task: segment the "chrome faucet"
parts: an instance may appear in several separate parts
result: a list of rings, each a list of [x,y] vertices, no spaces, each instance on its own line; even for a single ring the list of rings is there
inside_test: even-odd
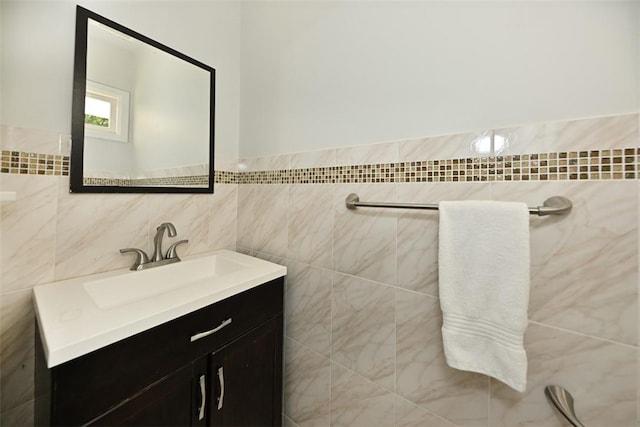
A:
[[[154,251],[153,255],[150,259],[143,250],[135,248],[128,248],[120,249],[120,253],[136,253],[137,255],[136,260],[130,268],[130,270],[141,270],[181,261],[176,252],[177,246],[188,242],[188,240],[181,240],[176,242],[171,245],[164,256],[162,250],[162,240],[166,229],[169,237],[175,237],[177,234],[174,224],[166,222],[157,227],[154,239]]]
[[[172,223],[165,222],[158,226],[156,230],[156,234],[154,238],[154,252],[150,262],[157,262],[165,259],[162,252],[162,242],[164,234],[166,228],[169,237],[175,237],[177,234],[175,227]]]

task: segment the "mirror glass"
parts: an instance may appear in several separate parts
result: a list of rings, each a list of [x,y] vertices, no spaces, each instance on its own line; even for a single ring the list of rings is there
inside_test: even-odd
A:
[[[71,192],[213,192],[213,155],[215,70],[211,67],[79,6],[77,11],[72,122],[72,143],[70,172]]]

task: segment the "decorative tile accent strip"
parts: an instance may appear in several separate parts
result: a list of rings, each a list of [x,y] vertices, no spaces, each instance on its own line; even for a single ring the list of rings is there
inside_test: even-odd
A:
[[[1,155],[0,173],[7,174],[50,175],[61,176],[69,176],[70,156],[2,150]],[[163,177],[140,180],[132,180],[124,178],[84,178],[85,185],[116,185],[120,186],[135,185],[189,185],[208,186],[208,175]],[[214,175],[215,183],[233,184],[237,183],[237,172],[216,170]]]
[[[69,156],[11,151],[3,150],[1,156],[0,173],[39,175],[50,175],[65,176],[69,175]]]
[[[166,177],[147,178],[139,179],[131,179],[131,185],[140,186],[190,186],[207,187],[209,183],[209,179],[208,175],[200,175],[196,176],[188,176]]]
[[[635,148],[529,154],[504,156],[417,161],[367,165],[327,167],[285,170],[242,172],[238,174],[238,184],[286,184],[323,183],[444,182],[534,181],[635,179],[640,177],[640,149]]]
[[[223,184],[238,184],[238,172],[215,170],[214,173],[214,183]]]
[[[429,160],[378,164],[289,169],[243,172],[215,171],[214,183],[235,184],[298,184],[345,183],[473,182],[514,181],[597,180],[640,179],[640,148],[617,149],[561,152],[436,160]],[[51,175],[69,175],[69,157],[25,152],[2,151],[1,173]],[[133,180],[110,178],[85,178],[85,185],[207,185],[207,175],[168,177]]]
[[[121,178],[106,178],[88,177],[84,177],[83,180],[83,185],[88,186],[130,186],[131,184],[129,179]]]
[[[200,187],[208,187],[208,175],[200,175],[198,176],[159,177],[157,178],[131,179],[113,178],[84,178],[83,181],[84,185],[107,186],[113,185],[122,186],[186,186],[191,187],[195,186]]]

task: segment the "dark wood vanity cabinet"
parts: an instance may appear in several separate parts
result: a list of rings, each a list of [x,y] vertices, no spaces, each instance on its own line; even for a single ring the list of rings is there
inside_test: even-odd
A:
[[[283,278],[279,278],[151,329],[47,370],[40,343],[37,337],[36,372],[36,425],[143,426],[281,426],[282,396]]]
[[[281,387],[273,387],[274,383],[281,381],[282,375],[282,323],[280,318],[274,319],[210,355],[208,366],[208,377],[210,382],[208,426],[273,426],[281,424],[281,416],[282,398]]]
[[[88,423],[91,426],[187,426],[191,425],[192,405],[192,371],[189,366],[173,373],[141,391],[135,396]]]

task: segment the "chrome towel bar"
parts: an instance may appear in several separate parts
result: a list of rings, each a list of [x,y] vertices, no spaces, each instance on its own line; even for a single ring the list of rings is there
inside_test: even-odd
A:
[[[360,202],[358,194],[352,193],[347,196],[345,201],[346,207],[350,209],[355,209],[359,207],[388,208],[412,209],[427,210],[438,210],[438,204],[397,203],[385,202]],[[543,206],[529,207],[529,213],[540,216],[555,215],[564,215],[569,213],[572,208],[572,201],[562,196],[553,196],[544,201]]]

